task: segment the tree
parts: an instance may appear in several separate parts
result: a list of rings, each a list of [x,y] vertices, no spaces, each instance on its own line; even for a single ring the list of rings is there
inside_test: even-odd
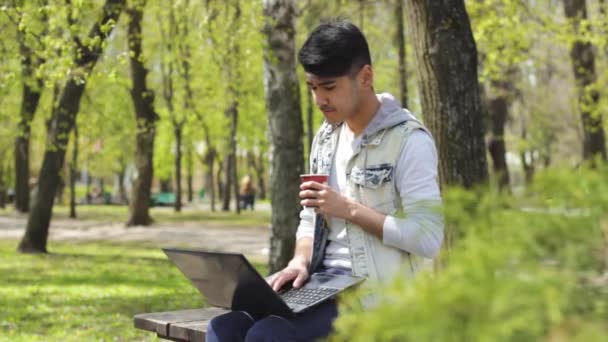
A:
[[[241,59],[243,55],[241,45],[246,39],[245,35],[248,21],[245,15],[249,14],[246,7],[249,3],[236,0],[223,2],[223,12],[218,8],[219,4],[207,3],[208,18],[207,26],[209,40],[213,48],[212,57],[221,75],[222,84],[218,85],[222,91],[221,98],[223,116],[222,139],[221,148],[217,150],[222,167],[217,172],[223,171],[224,177],[218,177],[218,186],[220,194],[223,198],[222,211],[230,210],[231,199],[234,194],[236,206],[236,213],[241,212],[238,204],[239,186],[237,177],[238,173],[236,160],[239,120],[242,101],[245,95],[243,91],[243,76]],[[217,26],[223,13],[225,20],[220,27]],[[254,6],[252,2],[248,5]]]
[[[175,106],[176,91],[175,87],[176,81],[174,77],[176,71],[179,71],[177,63],[178,59],[177,50],[181,44],[178,40],[181,34],[187,35],[187,31],[181,33],[176,17],[174,5],[172,3],[169,7],[168,32],[165,32],[161,21],[160,29],[162,46],[161,49],[161,68],[163,95],[172,127],[174,137],[175,149],[175,163],[174,167],[175,177],[175,199],[174,208],[176,212],[180,212],[182,205],[182,189],[181,185],[182,173],[182,151],[184,127],[187,121],[187,117],[184,112],[187,108],[183,108],[181,115],[177,113]],[[185,31],[189,27],[186,20]],[[185,101],[185,107],[189,105],[189,101]],[[178,56],[183,58],[185,56]]]
[[[112,31],[125,4],[125,0],[106,0],[103,7],[101,16],[93,24],[85,42],[77,36],[73,36],[75,46],[72,58],[72,72],[62,88],[57,106],[53,107],[47,138],[47,144],[37,188],[37,195],[34,199],[28,219],[25,233],[18,247],[19,251],[29,253],[46,253],[48,234],[56,190],[60,180],[60,175],[63,165],[70,132],[73,127],[79,109],[80,101],[85,89],[87,78],[98,60],[103,50],[103,43]]]
[[[468,188],[486,181],[488,175],[485,151],[484,133],[477,70],[477,53],[467,13],[463,1],[406,0],[406,5],[417,68],[418,84],[425,121],[434,136],[439,153],[439,176],[442,184],[457,184]]]
[[[490,136],[488,144],[488,150],[493,163],[493,168],[494,172],[497,177],[498,184],[501,189],[508,189],[510,182],[508,165],[506,159],[505,126],[509,113],[510,106],[512,101],[513,85],[507,81],[493,81],[491,89],[486,91],[490,93],[487,99],[487,107],[490,130]]]
[[[478,46],[480,78],[483,83],[481,90],[483,109],[488,132],[488,151],[492,161],[493,173],[500,188],[508,191],[510,184],[509,169],[506,156],[507,150],[506,128],[511,108],[518,95],[516,83],[518,74],[519,64],[530,59],[531,38],[539,35],[532,27],[532,21],[524,15],[525,7],[518,2],[506,0],[493,0],[489,1],[473,1],[467,9],[473,23],[475,40]]]
[[[398,73],[399,75],[400,97],[401,105],[406,109],[408,106],[407,72],[406,46],[404,26],[403,0],[395,0],[395,11],[396,31],[395,40],[398,50],[399,62]]]
[[[240,51],[240,47],[234,34],[238,32],[241,18],[241,8],[239,0],[234,0],[234,14],[228,25],[228,32],[232,32],[226,43],[227,44],[228,58],[224,69],[225,77],[227,81],[226,96],[228,103],[224,113],[229,122],[227,140],[227,154],[225,158],[226,167],[225,182],[226,186],[224,196],[223,210],[229,210],[230,198],[231,191],[234,196],[236,204],[236,212],[240,214],[239,195],[239,187],[236,157],[237,149],[237,135],[239,112],[239,88],[235,85],[236,81],[240,79],[241,74],[237,66],[239,59]]]
[[[22,0],[14,4],[15,19],[5,9],[5,13],[14,23],[16,27],[21,66],[22,93],[18,127],[18,133],[14,144],[15,174],[15,209],[21,212],[28,212],[30,203],[30,190],[29,186],[30,172],[30,141],[31,125],[42,94],[44,80],[42,74],[39,70],[44,61],[42,57],[43,44],[41,36],[48,34],[46,24],[48,19],[45,7],[47,6],[46,1],[40,3],[41,11],[34,11],[29,6],[25,6]],[[25,15],[26,12],[34,15]]]
[[[73,132],[74,136],[73,143],[72,158],[68,165],[69,180],[70,196],[69,203],[70,211],[69,218],[77,218],[76,207],[76,189],[75,191],[77,173],[78,167],[78,153],[79,139],[78,126],[75,122]]]
[[[128,226],[143,225],[149,225],[152,221],[149,212],[149,207],[151,192],[151,188],[154,172],[154,143],[156,132],[156,123],[159,117],[154,108],[154,92],[147,87],[146,79],[148,71],[143,63],[142,48],[142,30],[141,25],[145,0],[135,2],[126,10],[129,17],[128,27],[129,57],[132,82],[131,95],[135,111],[137,128],[136,139],[136,159],[137,177],[135,181],[129,206],[129,218],[127,222]]]
[[[264,79],[271,145],[272,160],[270,169],[272,214],[272,235],[270,244],[269,269],[271,273],[279,270],[286,266],[294,251],[295,231],[298,224],[299,200],[297,195],[299,191],[299,175],[303,170],[303,129],[298,80],[296,71],[295,50],[295,2],[291,0],[265,0],[263,4],[265,19],[264,32],[267,44],[264,53]]]
[[[607,155],[605,137],[603,126],[602,115],[597,109],[600,95],[598,90],[595,85],[597,78],[595,67],[595,60],[592,43],[581,38],[582,32],[581,22],[587,19],[587,9],[585,0],[564,0],[565,15],[572,23],[576,37],[570,47],[570,55],[572,63],[572,67],[578,90],[578,101],[583,131],[583,160],[592,160],[599,156],[602,160],[607,160]]]
[[[33,76],[35,70],[40,63],[39,59],[34,56],[31,49],[25,44],[23,36],[25,34],[20,31],[20,49],[22,57],[22,66],[23,88],[22,104],[20,113],[19,130],[19,135],[15,142],[15,155],[16,197],[15,206],[18,211],[25,212],[29,211],[29,196],[30,192],[29,185],[30,172],[29,157],[30,125],[36,111],[41,94],[43,82],[42,78]]]

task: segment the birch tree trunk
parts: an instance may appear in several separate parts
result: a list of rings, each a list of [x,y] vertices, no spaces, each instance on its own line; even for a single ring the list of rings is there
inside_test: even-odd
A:
[[[300,208],[298,195],[299,191],[299,174],[303,173],[303,127],[300,103],[299,88],[296,70],[295,49],[296,17],[294,0],[264,0],[263,5],[266,22],[263,31],[267,43],[264,53],[264,80],[266,100],[268,110],[271,151],[272,158],[270,172],[272,216],[272,234],[270,243],[269,270],[272,273],[284,268],[293,255],[295,243],[295,232],[299,222],[298,215]]]

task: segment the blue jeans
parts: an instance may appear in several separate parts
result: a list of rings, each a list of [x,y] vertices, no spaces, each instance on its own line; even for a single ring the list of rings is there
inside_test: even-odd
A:
[[[268,316],[256,321],[247,313],[240,311],[233,311],[214,318],[208,323],[206,339],[207,342],[252,342],[261,341],[268,342],[272,341],[281,342],[300,342],[309,341],[328,336],[332,329],[333,322],[338,315],[337,304],[335,300],[331,299],[291,319],[287,319],[277,316]],[[332,269],[325,272],[344,274],[348,273],[342,270]]]

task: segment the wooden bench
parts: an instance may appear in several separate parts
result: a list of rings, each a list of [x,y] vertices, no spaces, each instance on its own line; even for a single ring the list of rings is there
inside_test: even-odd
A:
[[[227,310],[214,307],[209,308],[195,309],[175,311],[138,314],[134,316],[134,326],[136,328],[156,333],[159,338],[175,341],[205,341],[205,337],[208,323],[212,318],[227,312]]]

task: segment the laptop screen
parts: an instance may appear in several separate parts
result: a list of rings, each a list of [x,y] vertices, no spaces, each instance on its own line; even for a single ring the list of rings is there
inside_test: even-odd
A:
[[[239,254],[219,254],[196,251],[175,250],[165,249],[164,251],[169,257],[201,293],[206,297],[209,304],[220,307],[231,308],[233,305],[234,296],[239,282],[239,274],[242,274],[244,266],[242,258]]]

